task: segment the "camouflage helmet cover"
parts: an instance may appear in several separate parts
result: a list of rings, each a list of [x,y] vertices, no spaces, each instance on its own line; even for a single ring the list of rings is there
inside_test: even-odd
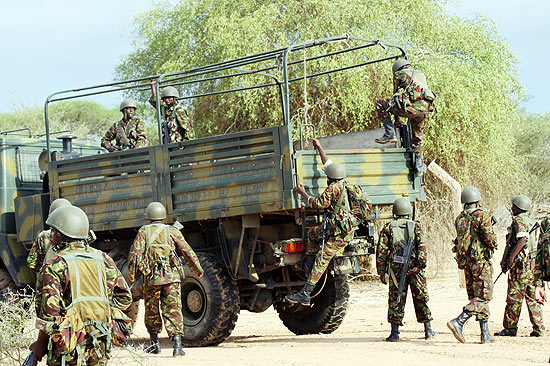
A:
[[[167,86],[161,89],[161,98],[165,98],[170,97],[179,98],[179,93],[175,87],[171,86]]]
[[[478,202],[482,199],[479,191],[476,187],[470,186],[464,188],[461,194],[461,202],[462,204],[466,204]]]
[[[511,203],[519,209],[523,211],[529,211],[531,207],[531,201],[527,196],[523,195],[516,195],[516,196],[512,198]]]
[[[67,199],[61,198],[57,198],[59,199],[55,199],[51,204],[49,210],[49,215],[56,209],[63,206],[71,206],[71,204]]]
[[[137,108],[136,105],[135,101],[129,98],[125,98],[120,105],[120,110],[121,112],[126,108],[130,107]]]
[[[402,197],[395,200],[393,204],[393,215],[398,216],[402,216],[411,215],[412,213],[412,206],[410,202],[407,198]]]
[[[67,237],[77,239],[85,239],[88,237],[89,229],[89,222],[87,216],[82,209],[72,205],[70,206],[61,206],[54,210],[48,217],[46,224],[55,229]]]
[[[403,67],[409,65],[410,67],[410,63],[408,60],[401,58],[395,61],[392,66],[392,72],[394,73],[398,71],[403,68]]]
[[[48,158],[48,153],[46,149],[45,149],[39,154],[38,161],[38,165],[40,170],[43,171],[47,171],[48,163],[49,159]]]
[[[166,210],[163,204],[159,202],[151,202],[147,207],[145,213],[145,217],[150,220],[162,220],[166,218]]]
[[[326,175],[330,178],[333,179],[342,179],[346,177],[346,170],[344,165],[343,164],[332,162],[334,163],[329,164],[325,170]]]

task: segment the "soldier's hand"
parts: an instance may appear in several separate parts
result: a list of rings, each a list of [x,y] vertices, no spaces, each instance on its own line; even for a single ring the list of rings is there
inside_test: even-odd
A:
[[[387,283],[387,278],[386,274],[382,274],[381,276],[380,274],[380,280],[385,286]]]
[[[295,189],[296,193],[298,193],[300,195],[304,195],[306,193],[305,190],[304,186],[302,184],[298,184]]]
[[[545,291],[543,287],[538,287],[537,285],[535,292],[535,298],[538,304],[544,305],[544,302],[545,304],[547,300]]]
[[[420,270],[420,268],[418,267],[413,267],[412,269],[408,270],[406,276],[408,277],[416,275]]]
[[[312,139],[312,144],[315,149],[319,149],[320,145],[321,147],[319,140],[315,138]]]

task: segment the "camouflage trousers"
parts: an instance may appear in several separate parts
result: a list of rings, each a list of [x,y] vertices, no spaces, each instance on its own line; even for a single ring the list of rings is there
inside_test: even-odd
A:
[[[184,335],[184,330],[181,300],[181,286],[180,282],[175,282],[170,284],[150,286],[145,284],[143,293],[145,308],[145,326],[150,334],[159,334],[162,330],[161,311],[167,333],[170,338],[177,334]]]
[[[315,284],[317,283],[326,270],[333,257],[342,253],[346,247],[347,241],[343,238],[339,236],[328,236],[325,244],[321,251],[322,235],[322,226],[315,226],[317,227],[310,228],[308,232],[308,243],[307,254],[315,254],[315,259],[313,267],[308,278],[308,282]]]
[[[427,304],[429,298],[427,288],[427,284],[424,270],[420,270],[417,274],[406,278],[404,290],[399,302],[398,282],[397,285],[391,277],[389,281],[388,314],[387,318],[388,322],[394,324],[403,325],[404,311],[407,297],[408,289],[410,286],[417,321],[420,323],[424,323],[433,320],[431,312]],[[400,279],[401,266],[393,268],[397,281]]]
[[[508,278],[508,286],[506,304],[503,322],[503,327],[508,330],[517,330],[517,326],[521,312],[523,300],[525,298],[529,315],[530,321],[533,327],[534,332],[542,334],[545,329],[540,305],[535,301],[535,290],[533,273],[532,268],[532,263],[528,262],[523,265],[519,262],[510,270]]]
[[[489,304],[493,296],[493,267],[491,261],[486,261],[481,263],[479,262],[468,264],[464,270],[467,295],[470,302],[462,309],[474,315],[475,315],[477,320],[486,320],[490,317]]]
[[[391,124],[391,114],[397,117],[409,118],[412,135],[412,141],[411,141],[413,149],[422,155],[423,145],[424,129],[429,117],[434,111],[432,104],[424,100],[418,101],[403,108],[397,104],[395,104],[390,107],[390,99],[385,98],[381,98],[376,101],[377,117],[386,124],[388,120]]]

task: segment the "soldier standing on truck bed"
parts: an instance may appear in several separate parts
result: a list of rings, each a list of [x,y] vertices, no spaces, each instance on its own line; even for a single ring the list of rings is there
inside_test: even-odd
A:
[[[179,142],[194,139],[194,134],[192,124],[184,107],[177,103],[176,99],[179,98],[179,94],[176,88],[172,86],[167,86],[161,89],[161,93],[162,104],[161,114],[164,120],[162,124],[163,143]],[[152,95],[149,102],[153,107],[157,108],[156,101],[156,95],[154,82],[151,79],[151,87]]]
[[[333,162],[328,158],[317,139],[313,139],[313,146],[318,150],[323,164],[323,168],[328,178],[328,186],[320,196],[311,196],[307,194],[303,185],[299,184],[296,188],[296,192],[306,199],[311,208],[326,209],[326,233],[323,233],[322,225],[309,229],[308,234],[308,253],[312,252],[310,247],[316,248],[314,263],[306,283],[299,293],[285,296],[286,301],[293,303],[299,303],[306,306],[310,306],[310,295],[313,289],[327,268],[332,258],[343,252],[347,244],[352,238],[359,225],[359,221],[352,213],[350,209],[349,196],[359,197],[363,194],[360,187],[345,181],[346,173],[344,165]],[[323,235],[326,242],[323,247],[318,246],[323,240]]]
[[[50,236],[51,234],[51,229],[44,230],[39,233],[34,241],[27,258],[27,266],[37,274],[42,267],[43,263],[49,258],[55,254],[51,244]],[[57,198],[50,204],[49,215],[56,209],[63,206],[70,206],[71,204],[68,200],[61,198]]]
[[[426,167],[422,160],[422,156],[424,128],[434,110],[432,106],[435,96],[430,90],[427,84],[427,79],[425,75],[422,71],[412,69],[411,65],[407,59],[399,59],[394,62],[392,66],[394,90],[393,95],[390,99],[377,99],[376,104],[378,118],[382,120],[385,131],[383,136],[375,140],[377,143],[384,144],[397,141],[394,126],[390,115],[394,115],[396,119],[396,124],[399,123],[399,117],[409,118],[410,123],[410,127],[412,134],[412,146],[413,150],[416,155],[415,166],[415,171],[418,176],[425,172]]]
[[[141,119],[134,117],[136,109],[136,104],[132,99],[126,98],[121,102],[120,109],[124,117],[119,121],[114,123],[112,127],[107,131],[101,141],[101,146],[111,152],[144,147],[148,145],[146,137],[145,124]]]
[[[458,268],[464,270],[467,295],[470,302],[463,309],[462,313],[456,318],[446,324],[457,340],[462,343],[466,342],[463,332],[463,326],[470,317],[475,315],[480,325],[482,344],[495,341],[488,328],[488,320],[490,315],[489,304],[493,296],[493,265],[491,260],[497,247],[497,242],[493,227],[492,219],[486,211],[480,207],[481,196],[479,190],[475,187],[470,186],[463,189],[460,199],[465,208],[456,219],[455,224],[457,235],[452,250],[455,254]]]
[[[35,300],[37,319],[36,326],[40,330],[38,338],[30,347],[35,356],[35,362],[39,362],[47,352],[47,365],[106,365],[111,353],[111,330],[114,314],[127,308],[132,301],[131,292],[123,276],[117,268],[114,262],[107,254],[88,246],[85,240],[88,236],[89,224],[87,216],[80,208],[73,206],[64,206],[56,209],[49,216],[45,224],[51,227],[51,243],[56,253],[46,261],[38,276]]]
[[[506,246],[501,263],[502,272],[505,273],[510,270],[508,277],[508,286],[506,304],[503,321],[503,330],[494,334],[498,336],[516,336],[518,323],[524,297],[526,302],[533,329],[529,336],[539,337],[544,334],[544,326],[541,309],[535,298],[535,280],[533,274],[533,269],[536,256],[536,235],[532,230],[535,225],[527,215],[531,207],[531,200],[523,195],[517,195],[512,200],[512,222],[506,237]]]
[[[410,219],[412,212],[412,206],[407,198],[400,198],[394,201],[393,208],[394,220],[386,224],[379,235],[376,258],[377,271],[383,284],[389,283],[388,312],[387,320],[391,325],[391,332],[385,341],[394,342],[399,342],[399,326],[403,325],[403,320],[408,288],[410,285],[417,321],[424,324],[425,340],[431,339],[435,334],[431,327],[432,315],[427,303],[429,299],[425,273],[427,254],[420,223]]]
[[[173,343],[173,356],[183,356],[182,339],[184,332],[181,298],[181,282],[183,278],[183,271],[179,256],[183,256],[188,264],[198,277],[202,276],[204,272],[196,255],[179,230],[172,226],[163,224],[166,214],[166,208],[159,202],[152,202],[146,207],[145,217],[152,222],[140,228],[130,250],[128,261],[129,281],[131,285],[143,274],[144,280],[143,294],[145,305],[145,325],[150,336],[150,345],[146,348],[146,352],[156,354],[160,353],[160,346],[158,335],[162,329],[162,321],[159,306],[159,301],[167,333]]]

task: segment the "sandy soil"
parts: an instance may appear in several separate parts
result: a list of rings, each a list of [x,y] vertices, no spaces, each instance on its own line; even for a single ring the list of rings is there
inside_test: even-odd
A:
[[[163,349],[160,355],[147,355],[141,352],[130,354],[126,351],[117,351],[110,365],[144,364],[169,366],[190,363],[201,365],[222,365],[229,364],[252,365],[266,364],[305,365],[348,365],[352,363],[364,365],[395,364],[420,365],[465,365],[473,362],[483,365],[529,365],[548,362],[550,351],[548,336],[538,338],[528,337],[531,329],[525,304],[520,319],[518,337],[498,338],[496,343],[479,345],[479,324],[473,319],[469,320],[464,329],[468,344],[458,344],[446,326],[446,322],[460,313],[463,305],[467,302],[465,289],[459,287],[457,272],[430,279],[428,285],[431,299],[429,303],[434,318],[433,327],[437,334],[434,340],[428,341],[423,340],[423,326],[416,322],[412,300],[409,294],[404,321],[405,325],[401,330],[401,343],[385,343],[384,339],[389,333],[389,325],[386,321],[387,303],[387,287],[379,283],[370,282],[352,283],[350,302],[345,320],[337,331],[328,335],[296,336],[286,329],[272,308],[260,315],[243,311],[231,336],[223,343],[216,347],[186,349],[186,357],[173,359],[171,345],[164,332],[161,342]],[[489,324],[492,333],[501,329],[506,293],[506,280],[503,276],[496,285],[494,299],[491,303],[492,317]],[[134,340],[138,344],[148,340],[143,321],[143,305],[141,307]],[[550,319],[550,306],[545,306],[544,311],[545,319]]]

